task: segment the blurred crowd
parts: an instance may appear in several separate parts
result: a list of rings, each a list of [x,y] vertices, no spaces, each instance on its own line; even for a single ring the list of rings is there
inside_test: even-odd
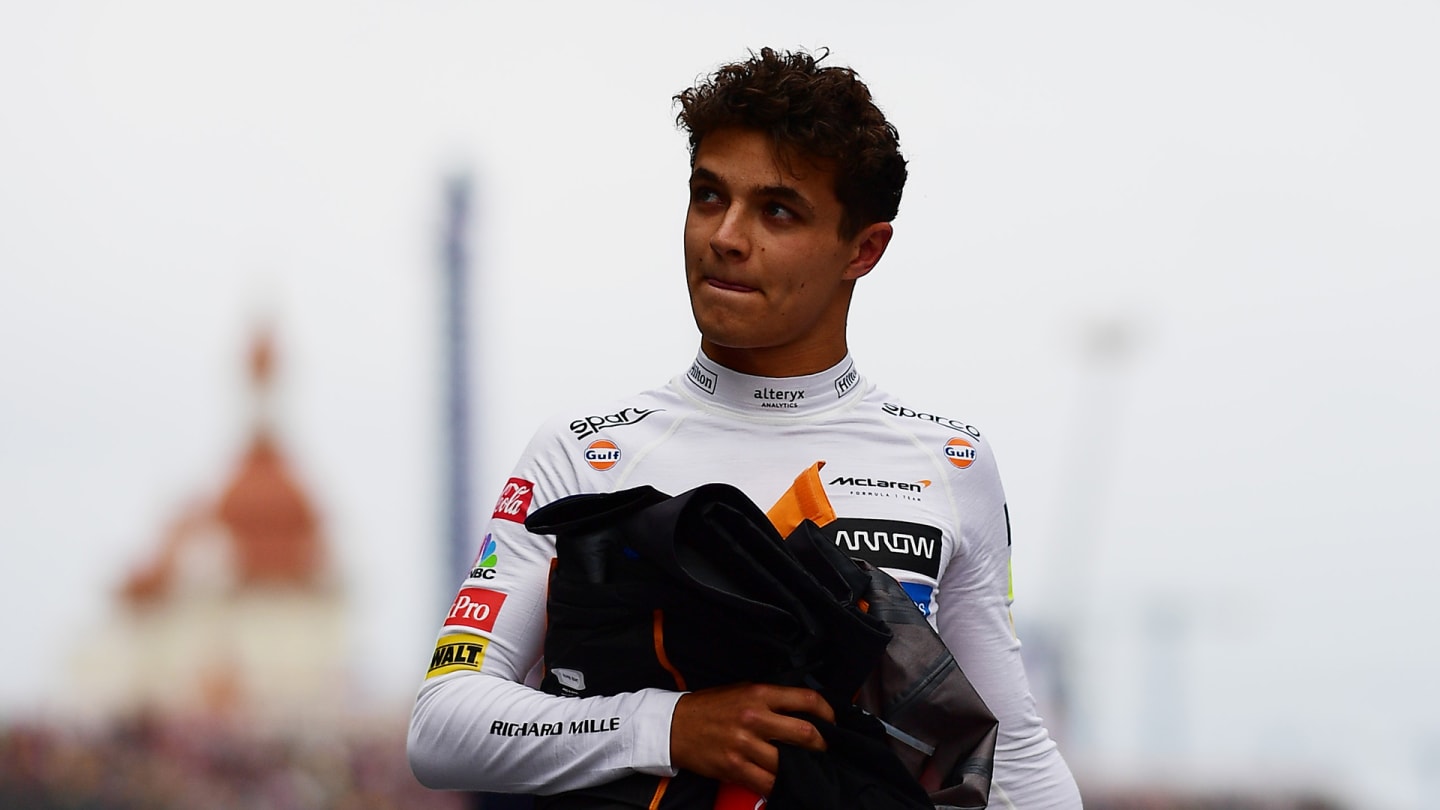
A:
[[[1110,792],[1085,791],[1085,810],[1344,810],[1344,806],[1329,799],[1317,796],[1294,796],[1290,795],[1258,796],[1240,792],[1230,792],[1222,787],[1202,794],[1182,794],[1173,789],[1129,790]]]
[[[304,734],[260,734],[253,730],[219,724],[142,718],[99,728],[14,723],[0,731],[0,807],[9,810],[331,810],[397,810],[404,808],[463,810],[485,806],[477,796],[426,790],[410,774],[404,750],[404,723]],[[1318,796],[1259,796],[1218,786],[1212,791],[1183,793],[1170,789],[1094,789],[1084,789],[1087,810],[1344,810],[1342,805]]]
[[[447,810],[465,807],[463,797],[424,789],[410,773],[404,751],[404,727],[308,735],[264,735],[205,724],[142,719],[96,729],[19,724],[0,730],[0,807],[16,810],[159,810],[205,808],[220,810],[387,810],[421,807]]]

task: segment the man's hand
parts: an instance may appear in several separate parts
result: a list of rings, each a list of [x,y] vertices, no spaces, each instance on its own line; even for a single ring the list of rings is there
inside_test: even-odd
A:
[[[770,796],[778,767],[779,753],[774,743],[786,743],[817,751],[825,750],[825,741],[811,722],[789,715],[793,713],[807,714],[834,723],[833,710],[818,693],[810,689],[757,684],[741,684],[704,690],[684,695],[677,702],[673,715],[670,739],[672,765],[709,777],[743,786],[763,796]]]

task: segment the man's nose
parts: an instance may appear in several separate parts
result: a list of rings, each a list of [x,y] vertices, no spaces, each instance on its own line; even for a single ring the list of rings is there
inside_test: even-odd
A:
[[[749,240],[741,205],[732,204],[725,211],[711,237],[710,243],[713,250],[724,258],[740,259],[749,254]]]

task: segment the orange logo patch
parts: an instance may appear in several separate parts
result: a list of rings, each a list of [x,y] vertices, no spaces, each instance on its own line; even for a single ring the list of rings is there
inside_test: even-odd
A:
[[[962,469],[969,468],[976,458],[976,452],[973,445],[965,439],[957,437],[949,440],[944,449],[947,459],[955,466]]]
[[[584,452],[584,458],[591,467],[600,471],[605,471],[614,467],[620,459],[621,451],[615,443],[609,440],[601,439],[590,443]]]

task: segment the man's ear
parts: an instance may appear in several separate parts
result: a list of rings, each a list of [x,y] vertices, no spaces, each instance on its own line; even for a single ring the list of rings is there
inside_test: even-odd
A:
[[[875,222],[863,229],[851,240],[854,247],[852,258],[846,268],[843,279],[848,280],[855,280],[869,273],[882,257],[893,235],[893,226],[887,222]]]

